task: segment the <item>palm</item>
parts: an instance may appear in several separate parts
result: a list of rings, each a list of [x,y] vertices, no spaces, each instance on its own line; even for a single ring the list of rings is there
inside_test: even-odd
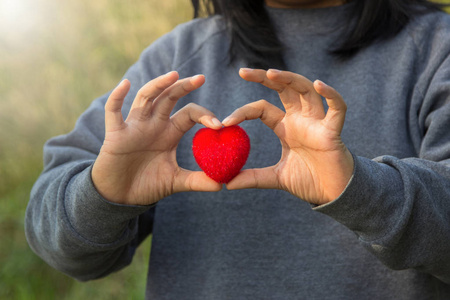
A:
[[[110,201],[128,204],[151,204],[175,192],[191,190],[219,190],[221,186],[211,180],[202,172],[193,172],[179,168],[176,159],[176,147],[183,134],[196,123],[201,123],[213,128],[220,127],[220,122],[216,121],[212,113],[201,107],[191,104],[169,117],[170,112],[178,99],[189,92],[199,87],[203,82],[202,78],[194,78],[182,80],[175,82],[178,77],[172,73],[157,79],[143,87],[136,97],[126,120],[122,119],[120,110],[124,97],[128,91],[127,87],[118,87],[109,98],[105,110],[106,131],[104,143],[94,166],[92,174],[94,183],[101,194]]]
[[[342,191],[351,175],[353,168],[353,159],[340,138],[345,112],[345,104],[342,100],[335,104],[333,99],[327,99],[330,105],[329,112],[325,114],[321,96],[314,90],[313,83],[301,76],[288,72],[268,72],[261,70],[254,70],[247,74],[240,74],[247,80],[259,82],[277,91],[286,111],[284,112],[263,100],[252,103],[237,110],[230,117],[230,122],[223,124],[228,126],[247,119],[261,118],[264,123],[274,130],[282,145],[282,155],[279,162],[274,166],[262,169],[246,170],[229,184],[228,188],[258,187],[267,188],[281,188],[303,199],[316,204],[321,204],[332,200]],[[323,84],[324,91],[328,92]]]
[[[129,198],[138,203],[152,203],[170,194],[174,176],[179,168],[175,158],[175,150],[177,143],[176,136],[172,135],[161,135],[156,125],[156,130],[143,130],[131,124],[123,130],[107,133],[105,137],[105,144],[103,148],[104,153],[100,154],[104,160],[104,165],[114,165],[120,172],[122,179],[114,184],[115,193],[117,198]],[[155,194],[149,193],[148,191],[159,191]]]

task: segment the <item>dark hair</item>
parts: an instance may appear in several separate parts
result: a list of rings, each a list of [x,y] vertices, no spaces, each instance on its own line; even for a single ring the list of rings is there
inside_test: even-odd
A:
[[[265,8],[264,0],[191,0],[194,8],[194,18],[205,15],[209,16],[219,14],[224,16],[231,41],[229,52],[230,63],[237,58],[244,59],[249,66],[262,68],[275,67],[285,67],[282,56],[283,46],[276,34]],[[413,17],[419,14],[442,9],[443,5],[423,0],[354,0],[354,27],[347,30],[347,34],[343,38],[343,43],[335,49],[330,49],[331,53],[342,59],[348,59],[362,49],[376,41],[391,38],[401,31]]]

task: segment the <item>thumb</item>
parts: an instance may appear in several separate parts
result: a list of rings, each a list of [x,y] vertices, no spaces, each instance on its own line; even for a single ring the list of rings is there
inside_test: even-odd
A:
[[[226,186],[228,190],[244,189],[248,188],[271,189],[280,189],[278,177],[275,171],[275,166],[263,168],[257,169],[249,169],[241,171],[238,175],[229,182]]]
[[[222,184],[216,182],[207,176],[204,172],[198,171],[192,171],[181,169],[178,173],[175,178],[174,187],[173,193],[191,191],[195,191],[214,192],[222,190]]]

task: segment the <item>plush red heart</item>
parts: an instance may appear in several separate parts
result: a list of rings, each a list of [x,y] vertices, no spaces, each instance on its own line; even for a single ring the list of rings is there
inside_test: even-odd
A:
[[[238,174],[246,162],[250,149],[250,140],[247,134],[241,127],[236,125],[228,127],[224,127],[218,130],[214,130],[209,128],[202,128],[194,135],[192,147],[194,158],[201,169],[211,178],[217,182],[222,183],[228,183]]]

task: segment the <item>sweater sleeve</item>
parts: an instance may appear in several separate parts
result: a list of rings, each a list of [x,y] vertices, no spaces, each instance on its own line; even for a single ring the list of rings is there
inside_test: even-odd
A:
[[[317,211],[328,215],[340,222],[356,233],[361,243],[387,266],[393,269],[407,269],[411,268],[431,274],[450,285],[450,58],[447,57],[432,77],[417,111],[417,123],[409,125],[421,129],[422,134],[418,153],[418,157],[402,159],[386,155],[372,159],[355,156],[355,170],[351,181],[339,198],[328,204],[313,208]]]
[[[73,131],[66,135],[56,137],[48,141],[44,147],[44,170],[33,187],[25,218],[25,230],[28,242],[32,249],[51,266],[79,280],[87,280],[104,276],[129,264],[139,243],[151,233],[155,208],[151,206],[130,206],[114,204],[102,198],[95,188],[91,178],[91,169],[104,140],[104,107],[109,93],[94,101],[78,120]],[[138,91],[144,84],[158,76],[173,70],[178,70],[195,55],[199,48],[212,36],[224,30],[215,17],[210,19],[198,19],[182,24],[150,45],[142,54],[138,62],[131,67],[124,76],[132,83],[124,102],[122,112],[125,118]]]
[[[44,170],[33,187],[25,218],[25,231],[29,245],[40,257],[53,267],[73,277],[83,281],[104,276],[129,264],[139,243],[151,233],[154,207],[148,206],[130,206],[114,204],[102,198],[95,188],[91,178],[91,169],[104,140],[104,106],[109,95],[108,93],[94,101],[78,120],[73,131],[66,135],[54,137],[44,145]],[[129,69],[125,76],[131,83],[131,88],[125,100],[123,114],[126,115],[139,88],[150,79],[169,70],[171,66],[168,51],[160,51],[162,42],[157,45],[149,47],[143,54],[138,62]],[[155,62],[149,65],[150,60]]]

